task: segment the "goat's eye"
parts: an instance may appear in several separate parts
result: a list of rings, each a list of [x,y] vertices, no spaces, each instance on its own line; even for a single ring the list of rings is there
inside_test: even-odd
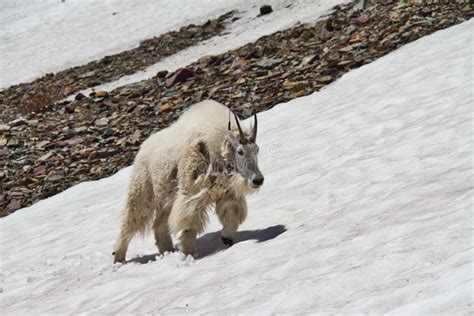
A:
[[[237,151],[239,155],[242,155],[240,156],[244,155],[243,149],[242,151],[241,149]]]

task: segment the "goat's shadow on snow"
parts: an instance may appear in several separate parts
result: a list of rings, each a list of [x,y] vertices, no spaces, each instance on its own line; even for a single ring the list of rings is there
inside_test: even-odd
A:
[[[222,243],[221,238],[220,231],[208,233],[198,238],[196,246],[197,253],[196,260],[198,260],[229,248]],[[277,225],[259,230],[254,230],[238,231],[235,236],[234,241],[234,245],[240,242],[251,240],[256,240],[258,243],[267,241],[275,238],[287,230],[284,225]],[[156,261],[156,257],[159,253],[154,254],[139,256],[126,261],[126,263],[134,262],[144,264],[152,261]]]

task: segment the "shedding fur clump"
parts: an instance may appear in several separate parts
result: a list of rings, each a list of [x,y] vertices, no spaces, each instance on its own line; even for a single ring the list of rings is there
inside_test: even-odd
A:
[[[123,215],[121,231],[114,249],[114,262],[124,261],[129,242],[138,233],[143,233],[152,226],[154,232],[157,246],[161,252],[174,250],[170,234],[179,234],[180,250],[186,254],[192,254],[195,250],[196,236],[203,232],[208,218],[208,209],[214,205],[218,216],[223,226],[222,234],[223,240],[232,240],[237,228],[245,219],[247,212],[245,196],[257,190],[256,181],[263,182],[263,177],[258,169],[257,158],[258,147],[249,140],[242,140],[243,134],[252,135],[247,131],[242,131],[236,117],[228,129],[229,109],[215,101],[207,100],[192,106],[171,126],[149,137],[142,145],[135,159],[134,165]],[[245,150],[245,156],[239,157],[236,152],[237,147],[240,153]],[[243,161],[252,161],[248,168]]]

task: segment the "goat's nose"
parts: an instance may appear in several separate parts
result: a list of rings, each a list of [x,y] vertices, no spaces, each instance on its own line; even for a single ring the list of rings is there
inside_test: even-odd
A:
[[[260,178],[254,178],[252,181],[254,184],[259,186],[263,184],[264,180],[264,178],[262,177]]]

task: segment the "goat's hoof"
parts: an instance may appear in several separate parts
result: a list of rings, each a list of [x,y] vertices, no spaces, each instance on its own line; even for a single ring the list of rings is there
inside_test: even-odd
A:
[[[221,240],[225,246],[226,245],[227,247],[231,247],[234,243],[233,239],[229,238],[228,238],[221,236]]]
[[[125,259],[121,260],[120,260],[116,258],[115,257],[113,262],[114,264],[119,263],[125,263]]]
[[[118,252],[113,252],[114,260],[114,264],[117,263],[121,263],[125,262],[125,254],[117,253]]]

